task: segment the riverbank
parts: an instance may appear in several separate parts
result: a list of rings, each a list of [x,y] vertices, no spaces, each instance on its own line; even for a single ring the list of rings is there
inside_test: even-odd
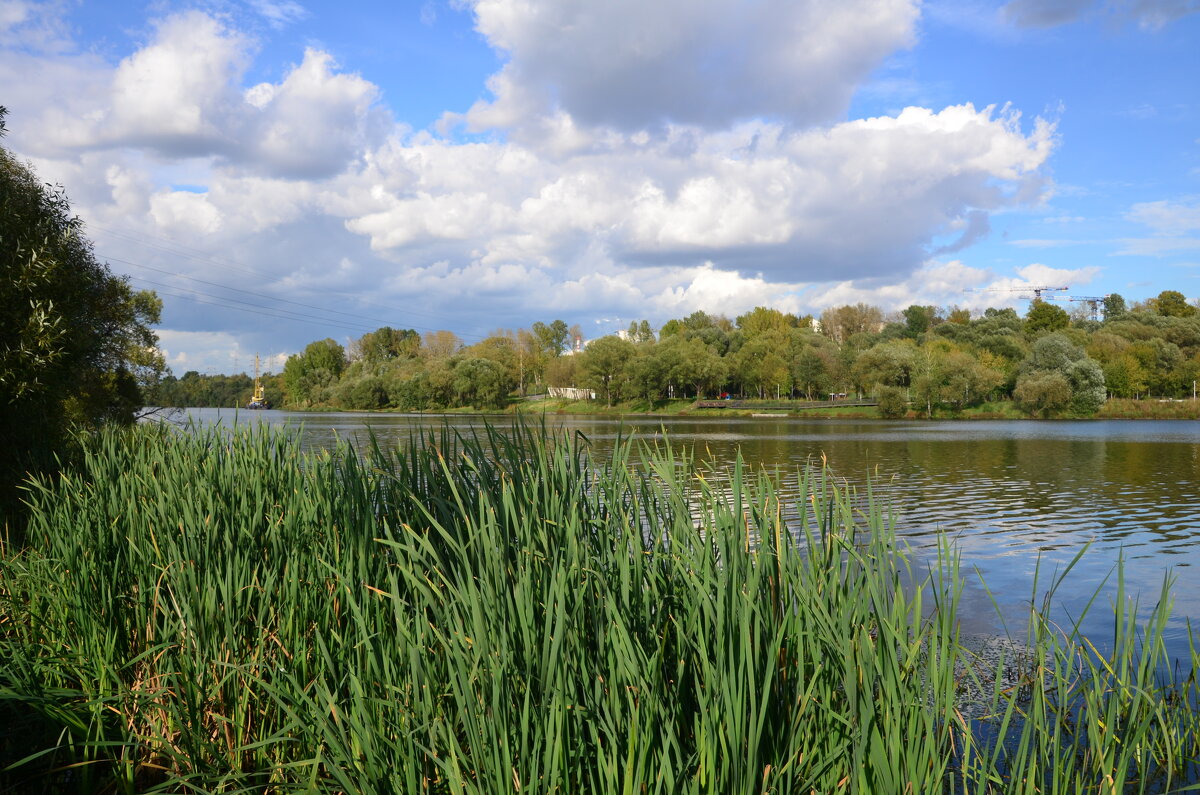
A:
[[[738,408],[696,408],[693,400],[660,401],[651,403],[645,401],[630,401],[607,406],[597,401],[576,401],[547,398],[535,401],[522,401],[509,406],[504,413],[549,413],[612,416],[633,414],[706,417],[721,416],[751,417],[764,415],[840,419],[882,419],[876,407],[869,406],[786,410],[786,401],[764,401],[761,407],[751,405]],[[1143,400],[1114,399],[1107,401],[1093,417],[1081,419],[1181,419],[1200,420],[1200,401],[1147,399]],[[958,411],[935,410],[933,420],[1034,420],[1011,400],[987,402]],[[895,419],[924,420],[929,418],[923,412],[911,407],[904,417]],[[445,413],[474,413],[467,408]]]
[[[296,435],[260,426],[179,432],[149,427],[94,438],[76,470],[31,489],[29,548],[0,547],[0,762],[0,789],[89,793],[104,791],[513,792],[849,792],[1028,791],[1032,774],[1048,792],[1134,787],[1163,792],[1195,777],[1200,745],[1197,682],[1173,670],[1162,654],[1168,595],[1139,620],[1118,588],[1110,652],[1034,610],[1006,662],[988,662],[961,638],[957,609],[965,578],[945,540],[929,566],[914,567],[879,502],[863,499],[822,469],[808,469],[787,504],[807,507],[787,523],[775,481],[734,461],[710,471],[666,448],[638,451],[620,444],[598,461],[578,435],[550,436],[519,424],[504,435],[486,428],[464,439],[443,428],[425,445],[303,454]],[[979,711],[964,718],[966,691]]]

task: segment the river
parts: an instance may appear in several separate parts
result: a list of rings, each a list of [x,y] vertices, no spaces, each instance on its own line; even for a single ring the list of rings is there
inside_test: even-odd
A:
[[[1056,421],[868,421],[794,418],[593,416],[546,415],[551,427],[583,432],[601,455],[619,434],[667,438],[717,462],[731,461],[739,449],[748,463],[780,470],[786,482],[808,462],[825,458],[836,475],[862,488],[869,483],[894,509],[900,534],[922,555],[930,555],[939,534],[948,534],[961,554],[964,570],[980,572],[968,579],[962,611],[966,631],[1021,631],[1033,591],[1033,574],[1040,561],[1043,583],[1088,544],[1092,545],[1068,578],[1054,612],[1063,621],[1073,620],[1098,588],[1103,593],[1083,627],[1100,647],[1110,633],[1115,562],[1124,556],[1127,588],[1145,610],[1157,600],[1164,576],[1173,576],[1174,615],[1166,637],[1173,653],[1185,648],[1188,619],[1200,616],[1200,422],[1176,420]],[[446,422],[465,430],[481,423],[482,417],[357,413],[241,412],[194,408],[187,413],[199,422],[301,424],[308,447],[328,446],[337,438],[364,438],[368,426],[384,442],[403,443],[415,432]],[[494,417],[491,422],[507,425],[509,417]]]

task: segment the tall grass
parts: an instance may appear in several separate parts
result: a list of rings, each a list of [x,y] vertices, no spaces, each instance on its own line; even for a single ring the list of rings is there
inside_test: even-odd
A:
[[[737,463],[721,477],[670,449],[619,443],[611,458],[592,460],[585,440],[519,424],[467,438],[444,431],[397,450],[301,452],[296,435],[257,429],[103,433],[89,442],[81,465],[59,479],[31,484],[29,545],[0,554],[0,786],[26,791],[105,792],[719,793],[1168,791],[1193,776],[1197,756],[1196,683],[1191,674],[1175,682],[1161,658],[1167,598],[1141,626],[1120,592],[1115,606],[1115,651],[1107,656],[1034,610],[1020,659],[991,662],[975,658],[959,639],[956,612],[962,581],[954,552],[944,545],[928,570],[915,570],[874,497],[849,493],[822,469],[801,473],[799,506],[783,504],[772,478]],[[983,691],[987,718],[964,718],[964,693]]]

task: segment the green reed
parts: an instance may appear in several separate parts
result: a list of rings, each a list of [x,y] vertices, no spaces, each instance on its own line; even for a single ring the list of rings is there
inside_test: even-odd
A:
[[[592,459],[586,439],[521,424],[464,437],[445,429],[395,450],[301,452],[296,434],[258,429],[110,432],[89,440],[81,464],[57,480],[32,482],[27,548],[0,551],[0,790],[99,792],[721,793],[1166,791],[1194,777],[1197,756],[1196,681],[1164,674],[1162,632],[1169,609],[1167,588],[1148,622],[1139,623],[1120,586],[1114,611],[1115,652],[1103,655],[1076,631],[1052,626],[1045,610],[1031,611],[1027,650],[997,665],[978,659],[960,642],[956,610],[962,583],[955,552],[944,543],[928,569],[917,571],[873,494],[858,495],[819,468],[799,473],[798,495],[782,498],[775,478],[737,463],[721,474],[672,449],[619,442],[609,458]],[[964,718],[964,693],[984,691],[988,717]]]

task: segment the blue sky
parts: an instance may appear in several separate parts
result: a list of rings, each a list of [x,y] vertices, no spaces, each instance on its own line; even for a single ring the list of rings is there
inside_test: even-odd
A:
[[[1135,301],[1171,288],[1200,297],[1200,17],[1198,0],[1028,0],[919,3],[915,0],[678,0],[571,3],[499,0],[400,2],[0,2],[0,100],[10,110],[8,145],[68,191],[102,259],[165,298],[161,343],[175,372],[244,370],[259,351],[275,366],[309,341],[329,336],[344,342],[380,325],[453,330],[469,343],[495,330],[562,318],[595,337],[645,317],[656,325],[699,309],[734,316],[759,304],[802,313],[862,300],[893,312],[913,303],[1026,306],[1018,286],[1068,284],[1075,296],[1118,292]]]

